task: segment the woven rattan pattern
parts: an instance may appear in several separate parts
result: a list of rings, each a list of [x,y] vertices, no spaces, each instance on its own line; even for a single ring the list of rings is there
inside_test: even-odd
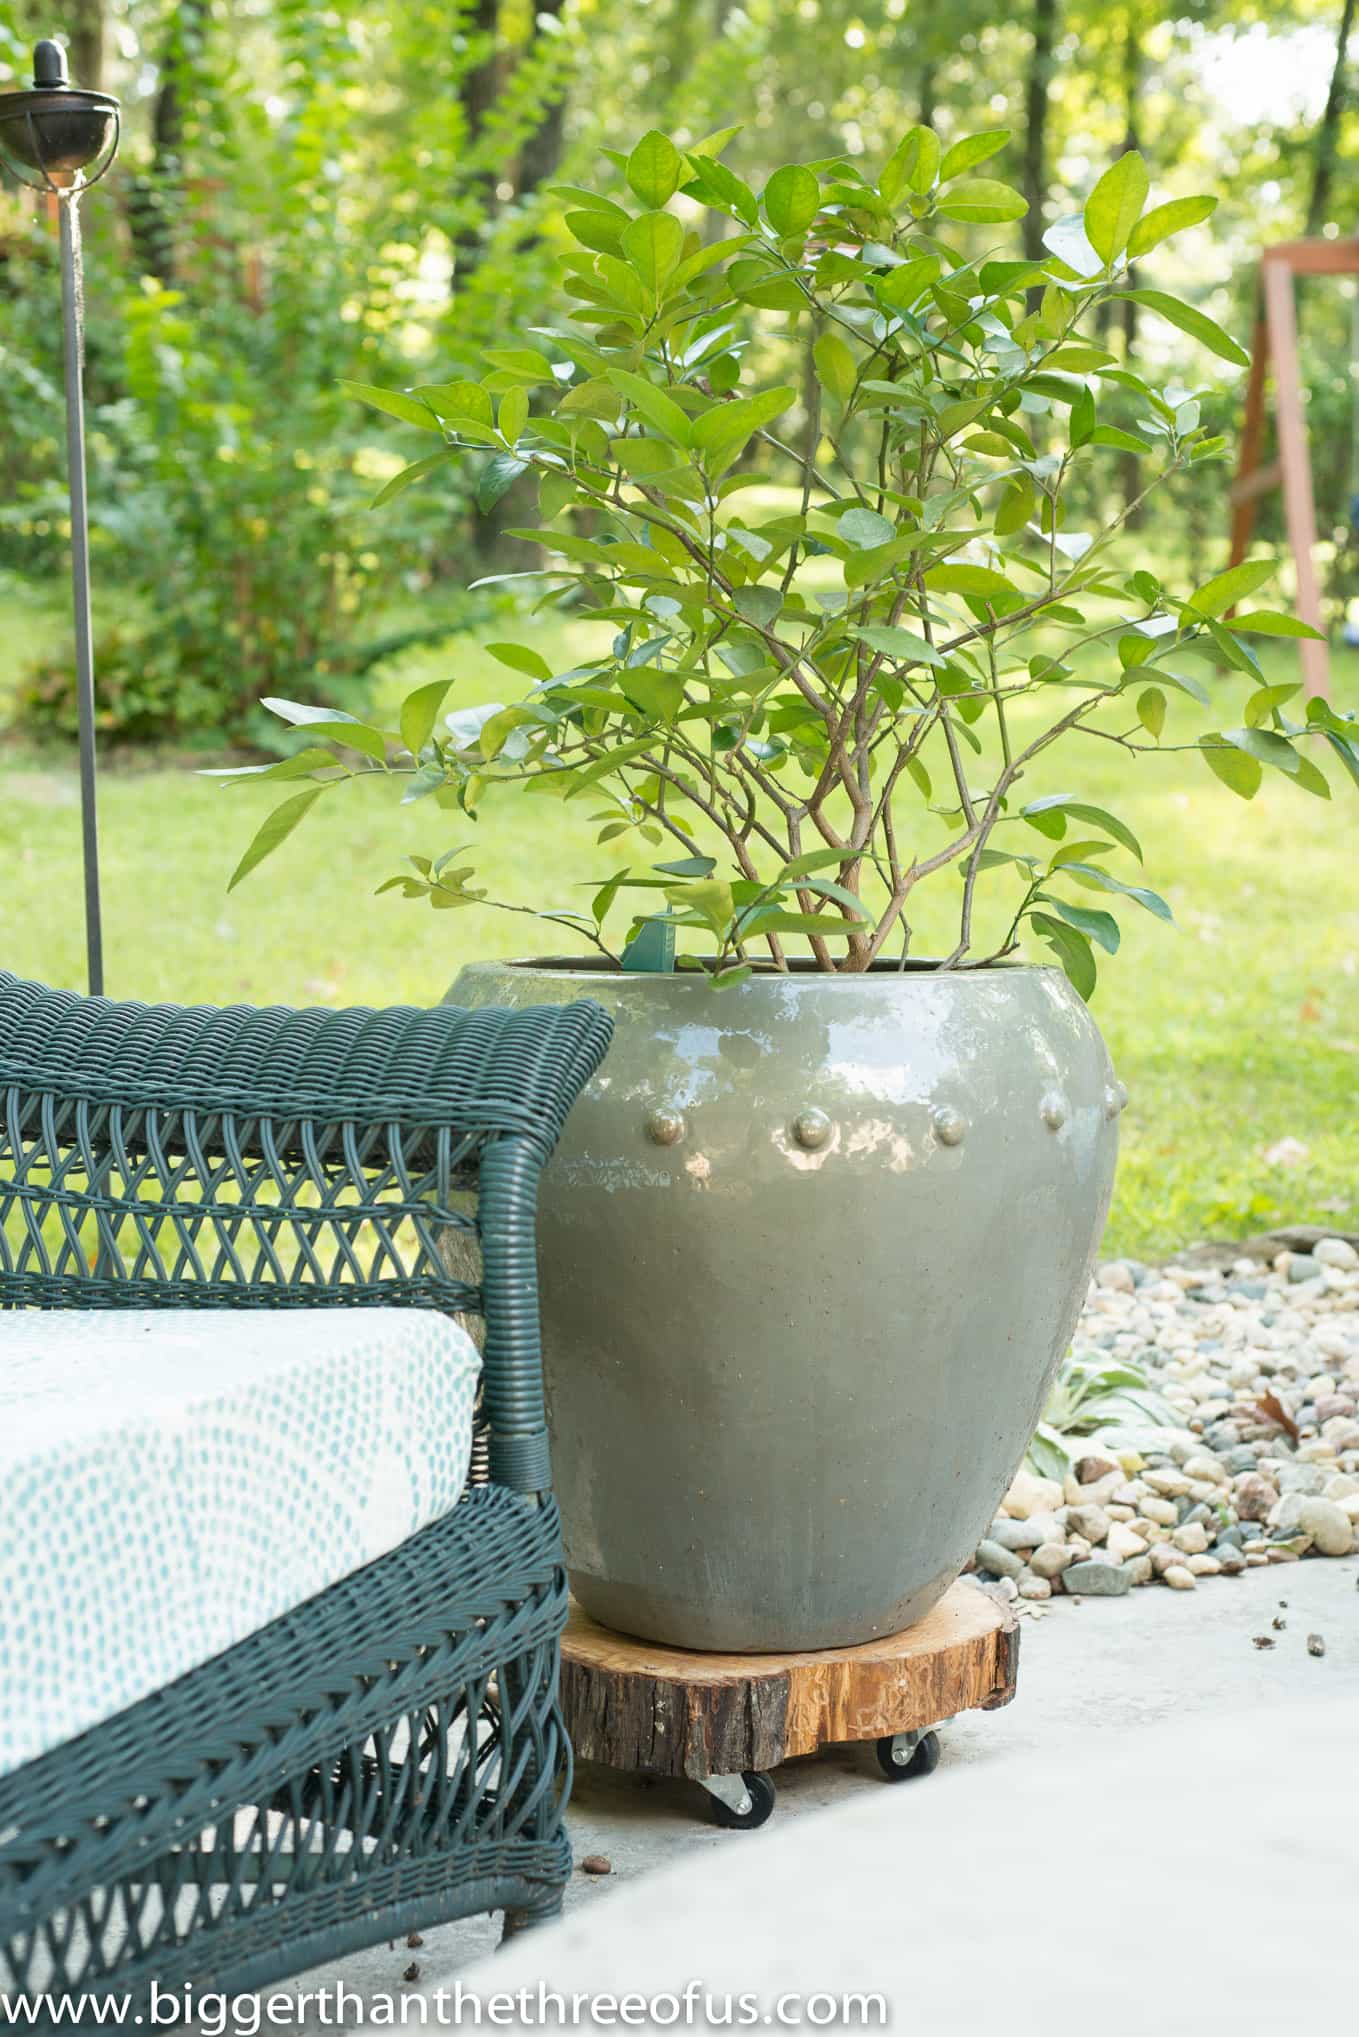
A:
[[[162,1989],[250,1986],[401,1930],[490,1907],[550,1909],[570,1866],[559,1810],[569,1785],[569,1748],[557,1709],[558,1641],[567,1603],[555,1510],[485,1486],[408,1543],[154,1696],[0,1782],[0,1978],[16,1992],[118,1993],[140,2001],[153,1978]]]
[[[606,1051],[611,1022],[592,1004],[510,1013],[184,1010],[82,999],[0,974],[0,1307],[424,1305],[485,1318],[481,1426],[473,1484],[453,1515],[179,1682],[0,1782],[0,1985],[19,1992],[255,1985],[414,1927],[498,1907],[511,1928],[557,1908],[570,1857],[561,1819],[570,1761],[557,1707],[557,1646],[567,1607],[542,1399],[535,1233],[537,1180],[572,1102]]]

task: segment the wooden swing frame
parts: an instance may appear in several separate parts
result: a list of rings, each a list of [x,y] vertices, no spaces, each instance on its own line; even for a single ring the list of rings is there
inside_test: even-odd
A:
[[[1301,276],[1359,275],[1359,237],[1340,240],[1310,239],[1274,244],[1263,251],[1238,473],[1230,494],[1232,506],[1230,564],[1237,565],[1249,550],[1259,497],[1282,485],[1286,534],[1295,565],[1298,617],[1323,634],[1298,642],[1305,696],[1329,697],[1329,657],[1315,565],[1316,509],[1299,363],[1295,279]],[[1261,463],[1270,365],[1273,369],[1277,457]]]

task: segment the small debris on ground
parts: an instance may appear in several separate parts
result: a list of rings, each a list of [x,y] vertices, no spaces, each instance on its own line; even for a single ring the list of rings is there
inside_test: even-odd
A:
[[[1275,1614],[1271,1624],[1275,1631],[1285,1631],[1287,1624],[1286,1620],[1280,1615]]]
[[[1326,1653],[1326,1644],[1323,1636],[1318,1633],[1308,1634],[1306,1646],[1309,1656],[1316,1657],[1324,1657]]]
[[[600,1854],[593,1854],[584,1857],[580,1863],[581,1871],[592,1876],[606,1876],[612,1873],[612,1863],[610,1857]]]
[[[406,1944],[409,1949],[418,1949],[422,1947],[424,1943],[423,1938],[420,1933],[413,1931],[407,1935]]]
[[[419,1962],[413,1961],[404,1969],[402,1977],[405,1983],[414,1983],[418,1981],[421,1973]]]
[[[1273,1636],[1268,1634],[1259,1634],[1252,1637],[1254,1646],[1258,1649],[1265,1650],[1274,1648],[1276,1644]]]

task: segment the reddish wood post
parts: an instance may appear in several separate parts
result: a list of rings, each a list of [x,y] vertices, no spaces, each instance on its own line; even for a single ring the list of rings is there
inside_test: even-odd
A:
[[[1261,306],[1254,333],[1238,472],[1232,488],[1230,564],[1240,563],[1250,546],[1258,497],[1282,482],[1286,530],[1295,565],[1298,615],[1316,629],[1324,627],[1315,564],[1316,514],[1298,350],[1294,279],[1297,275],[1359,275],[1359,239],[1335,240],[1316,239],[1277,244],[1263,250],[1261,264]],[[1301,640],[1299,652],[1306,695],[1328,695],[1329,659],[1325,640]],[[1273,364],[1278,459],[1260,464],[1265,422],[1267,381]]]
[[[1262,277],[1266,319],[1274,365],[1276,421],[1286,527],[1295,567],[1299,619],[1323,632],[1323,619],[1314,561],[1316,529],[1312,476],[1299,368],[1295,300],[1291,262],[1266,255]],[[1323,635],[1321,640],[1302,639],[1299,648],[1305,694],[1326,696],[1329,691],[1328,648]]]

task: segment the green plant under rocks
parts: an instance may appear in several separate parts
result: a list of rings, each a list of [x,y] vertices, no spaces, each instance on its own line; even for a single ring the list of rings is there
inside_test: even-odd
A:
[[[1049,230],[1043,262],[1010,259],[1004,243],[1024,201],[990,171],[1004,134],[976,134],[949,146],[917,126],[871,178],[847,159],[781,166],[758,193],[721,162],[722,136],[688,147],[651,132],[617,163],[626,198],[568,189],[561,280],[573,305],[564,324],[487,352],[482,376],[398,392],[355,386],[353,393],[433,442],[383,494],[475,461],[484,509],[526,474],[539,483],[522,584],[545,606],[599,626],[596,655],[554,672],[525,632],[493,652],[528,687],[501,705],[451,711],[443,680],[410,695],[393,730],[276,700],[274,712],[302,726],[306,747],[265,775],[306,780],[267,820],[236,869],[239,882],[335,787],[378,772],[456,816],[457,845],[415,858],[389,885],[439,908],[540,903],[486,898],[465,826],[489,803],[515,797],[585,802],[605,851],[589,911],[545,911],[609,955],[659,918],[719,983],[802,959],[828,972],[910,959],[918,887],[951,881],[957,896],[956,936],[936,966],[969,968],[1008,956],[1036,936],[1087,997],[1127,902],[1169,919],[1166,903],[1140,881],[1141,845],[1119,815],[1080,796],[1081,751],[1112,742],[1129,757],[1192,743],[1216,777],[1249,799],[1269,767],[1322,798],[1328,753],[1359,783],[1359,722],[1263,678],[1251,641],[1309,633],[1274,607],[1233,614],[1272,574],[1256,559],[1178,591],[1138,565],[1126,509],[1092,531],[1067,515],[1074,480],[1116,457],[1136,456],[1146,495],[1178,470],[1223,456],[1194,391],[1153,386],[1101,339],[1101,308],[1126,295],[1226,362],[1242,365],[1242,350],[1199,309],[1141,281],[1159,245],[1212,213],[1208,197],[1148,206],[1147,166],[1129,151],[1098,180],[1083,211]],[[1074,791],[1037,795],[1033,768],[1061,743]],[[1188,695],[1196,721],[1187,736],[1170,696]]]

